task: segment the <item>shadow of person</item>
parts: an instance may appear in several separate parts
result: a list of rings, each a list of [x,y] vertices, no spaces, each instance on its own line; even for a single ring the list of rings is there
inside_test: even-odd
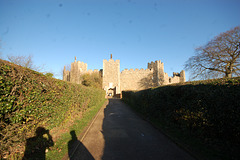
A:
[[[49,131],[42,127],[38,127],[36,130],[36,136],[31,138],[27,139],[25,152],[24,155],[23,160],[44,160],[46,159],[45,154],[46,149],[54,145],[52,138],[52,137],[49,133]]]
[[[88,150],[77,138],[76,134],[74,130],[73,129],[70,133],[72,137],[72,138],[68,143],[68,156],[70,160],[94,160],[93,156],[91,154]]]

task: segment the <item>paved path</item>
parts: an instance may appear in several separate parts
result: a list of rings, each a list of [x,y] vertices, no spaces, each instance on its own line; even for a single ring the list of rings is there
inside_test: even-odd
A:
[[[102,160],[148,160],[152,159],[157,160],[190,160],[195,159],[188,154],[188,153],[181,149],[148,123],[143,120],[136,115],[129,107],[118,99],[109,99],[109,104],[104,108],[102,108],[92,125],[87,132],[87,133],[82,142],[78,141],[78,147],[70,152],[71,157],[70,159],[85,159],[92,160],[90,159]]]

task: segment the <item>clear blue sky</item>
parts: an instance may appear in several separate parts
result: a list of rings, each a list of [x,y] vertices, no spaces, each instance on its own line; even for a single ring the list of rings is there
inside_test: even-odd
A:
[[[74,57],[77,56],[77,60],[82,61],[88,64],[88,69],[101,69],[103,59],[109,59],[111,54],[113,54],[113,59],[119,59],[121,70],[128,68],[147,68],[147,63],[153,61],[160,60],[164,63],[165,71],[171,77],[173,72],[180,72],[183,68],[185,61],[190,57],[194,55],[194,48],[205,44],[217,35],[240,25],[240,0],[133,0],[0,0],[0,41],[2,55],[2,59],[6,59],[6,55],[33,55],[33,60],[35,64],[39,66],[45,64],[45,71],[56,73],[56,78],[60,78],[63,66],[69,64],[74,61]],[[187,81],[189,76],[186,72]]]

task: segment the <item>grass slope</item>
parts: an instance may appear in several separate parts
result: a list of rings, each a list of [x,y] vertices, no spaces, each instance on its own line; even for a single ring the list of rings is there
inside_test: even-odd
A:
[[[70,83],[55,79],[29,69],[25,68],[19,66],[3,60],[0,60],[0,146],[1,144],[0,152],[1,158],[10,159],[20,159],[23,157],[26,145],[26,140],[31,137],[35,137],[36,128],[41,127],[49,131],[50,138],[44,133],[47,139],[53,138],[54,145],[48,149],[47,156],[46,154],[47,159],[52,159],[57,155],[63,155],[67,152],[64,145],[69,139],[69,132],[74,129],[76,133],[80,133],[102,105],[105,100],[105,93],[103,90]]]

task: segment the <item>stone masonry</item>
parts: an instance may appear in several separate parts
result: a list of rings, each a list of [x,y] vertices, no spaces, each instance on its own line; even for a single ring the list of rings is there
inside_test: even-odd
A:
[[[103,73],[102,78],[103,76],[103,82],[102,86],[105,91],[108,92],[113,92],[112,95],[121,94],[120,81],[120,61],[118,60],[114,61],[113,59],[108,60],[110,61],[104,60],[103,61]]]
[[[102,76],[103,80],[102,84],[102,88],[106,91],[106,95],[111,96],[120,96],[122,91],[129,90],[140,90],[158,86],[176,83],[185,82],[185,71],[183,70],[179,73],[174,72],[172,77],[169,77],[167,73],[164,72],[164,64],[160,60],[153,62],[147,64],[147,69],[134,69],[136,70],[130,69],[126,69],[120,72],[120,60],[112,60],[112,54],[110,60],[103,60],[103,70],[87,70],[87,64],[76,60],[76,56],[74,61],[71,65],[71,69],[69,72],[64,66],[63,75],[63,80],[68,81],[79,84],[81,83],[81,75],[88,73],[89,74],[99,72]]]
[[[98,72],[96,73],[101,73],[101,69],[100,71],[96,69],[94,70],[87,70],[87,64],[83,62],[77,61],[76,62],[76,58],[75,56],[75,60],[72,64],[71,62],[71,67],[70,71],[66,70],[66,68],[64,65],[63,76],[63,80],[65,81],[69,81],[73,83],[81,84],[81,77],[82,75],[87,73],[90,74],[94,73]]]

